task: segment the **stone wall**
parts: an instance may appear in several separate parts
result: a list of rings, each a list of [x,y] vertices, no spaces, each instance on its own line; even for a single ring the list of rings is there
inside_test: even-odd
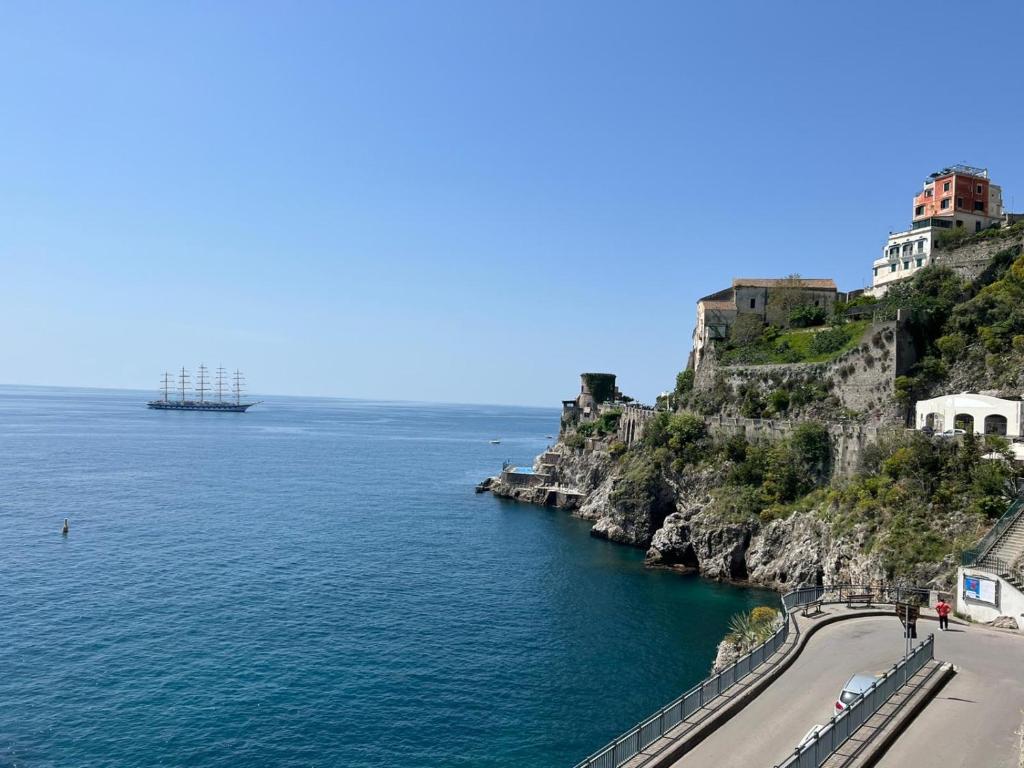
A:
[[[509,468],[502,471],[500,478],[501,482],[512,487],[538,487],[544,485],[548,480],[547,475],[538,473],[521,473],[513,471]]]
[[[902,319],[876,324],[869,328],[856,348],[827,363],[810,363],[724,366],[718,364],[712,349],[695,372],[694,390],[709,390],[725,387],[733,397],[740,387],[754,385],[765,397],[781,386],[823,382],[828,388],[836,406],[872,423],[900,423],[903,417],[894,399],[894,379],[908,371],[916,360],[916,353],[912,339]],[[739,416],[738,405],[734,398],[721,410],[725,416]],[[806,416],[823,418],[829,414],[817,414],[811,406]]]
[[[980,240],[949,250],[937,250],[933,252],[933,260],[936,264],[948,266],[966,279],[974,280],[983,273],[996,253],[1005,249],[1013,247],[1021,248],[1024,244],[1024,231],[1005,237],[994,237]]]
[[[876,442],[881,435],[898,433],[901,429],[897,427],[887,427],[868,424],[831,424],[827,426],[832,442],[832,472],[834,476],[852,477],[859,470],[863,449],[868,445]],[[797,421],[773,419],[753,419],[737,417],[713,416],[705,419],[708,432],[714,435],[743,435],[749,442],[764,441],[778,441],[787,438],[801,422]]]
[[[636,405],[632,404],[624,407],[619,422],[617,436],[618,441],[630,447],[642,439],[644,426],[656,416],[656,412],[651,406]]]

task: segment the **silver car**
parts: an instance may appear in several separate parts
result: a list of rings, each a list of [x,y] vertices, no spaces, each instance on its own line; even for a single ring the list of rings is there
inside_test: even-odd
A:
[[[843,687],[839,697],[835,702],[835,711],[838,713],[846,709],[851,705],[874,685],[880,678],[870,674],[864,673],[859,673],[852,676]]]

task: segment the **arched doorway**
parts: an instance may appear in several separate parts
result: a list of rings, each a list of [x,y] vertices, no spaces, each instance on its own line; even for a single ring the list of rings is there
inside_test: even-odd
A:
[[[984,434],[989,435],[1001,435],[1005,436],[1007,433],[1007,426],[1008,422],[1006,417],[998,414],[993,414],[985,417],[984,422]]]
[[[967,434],[974,434],[974,417],[969,414],[962,413],[955,415],[954,426],[957,429],[963,429]]]
[[[944,422],[942,414],[933,412],[926,415],[925,426],[932,431],[939,432],[943,431],[944,426]]]

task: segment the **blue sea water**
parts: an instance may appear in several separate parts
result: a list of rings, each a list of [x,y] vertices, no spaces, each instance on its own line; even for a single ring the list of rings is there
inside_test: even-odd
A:
[[[244,415],[149,411],[142,392],[0,387],[0,766],[548,766],[566,768],[703,677],[731,613],[776,599],[770,595],[642,567],[643,552],[590,538],[587,524],[560,512],[473,494],[474,483],[498,470],[504,458],[527,466],[558,426],[557,410],[273,397]],[[64,516],[71,519],[67,538],[59,533]]]

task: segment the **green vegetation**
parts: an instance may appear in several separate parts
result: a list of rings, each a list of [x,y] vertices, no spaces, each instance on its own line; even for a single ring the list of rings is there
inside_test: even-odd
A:
[[[806,304],[796,308],[790,312],[788,319],[790,327],[797,328],[805,328],[823,325],[827,318],[826,310],[822,307]]]
[[[593,423],[596,435],[603,436],[616,433],[618,429],[618,424],[623,413],[621,409],[614,409],[603,412]]]
[[[1019,222],[1007,228],[993,227],[977,232],[970,231],[965,227],[953,228],[945,230],[937,235],[935,243],[937,249],[950,249],[964,245],[968,245],[978,242],[995,239],[1010,239],[1024,234],[1024,222]]]
[[[922,356],[909,374],[896,380],[897,399],[908,408],[916,400],[927,398],[936,387],[947,379],[950,365],[959,365],[990,375],[989,386],[1016,386],[1017,376],[1024,366],[1024,257],[1019,243],[995,254],[990,265],[976,281],[968,284],[949,268],[932,266],[921,270],[911,279],[894,285],[879,304],[879,311],[885,316],[895,316],[895,309],[902,307],[910,309],[910,329]],[[991,230],[995,232],[1007,232],[1011,230]]]
[[[844,323],[827,329],[797,329],[782,331],[772,326],[762,327],[760,334],[748,342],[743,339],[753,338],[748,334],[744,335],[733,334],[720,353],[721,362],[726,365],[750,364],[809,363],[826,362],[856,347],[870,324],[870,319]],[[755,317],[749,315],[740,317]]]
[[[664,473],[715,472],[717,477],[708,512],[724,521],[765,523],[797,513],[815,511],[838,534],[856,535],[868,553],[875,553],[889,578],[910,578],[921,563],[939,563],[972,545],[985,527],[1004,512],[1013,493],[1013,481],[1023,473],[1013,463],[1005,438],[967,436],[960,440],[929,437],[917,432],[898,432],[865,449],[862,468],[854,478],[830,481],[832,457],[831,439],[825,425],[804,421],[785,439],[773,442],[749,442],[741,435],[714,437],[708,434],[700,417],[684,413],[660,413],[645,431],[643,445],[623,454],[627,467],[614,494],[616,502],[649,503],[658,495]]]
[[[862,473],[847,482],[834,484],[815,499],[823,516],[837,533],[862,530],[868,551],[878,554],[889,578],[910,575],[918,564],[939,562],[972,545],[980,531],[1006,510],[1012,490],[1011,480],[1020,472],[1013,466],[1005,439],[990,436],[980,439],[968,434],[962,441],[933,438],[914,432],[900,434],[867,449]],[[1007,460],[981,458],[994,452],[1003,455]]]
[[[748,613],[737,613],[732,616],[729,623],[730,632],[727,638],[739,648],[740,653],[744,653],[754,648],[769,639],[777,628],[780,615],[777,609],[767,606],[757,606]]]
[[[599,373],[582,373],[582,380],[597,404],[606,402],[613,399],[615,394],[615,378],[614,374]]]
[[[693,390],[695,373],[692,369],[687,369],[679,373],[676,378],[676,382],[674,394],[678,396],[683,396],[689,393]]]

